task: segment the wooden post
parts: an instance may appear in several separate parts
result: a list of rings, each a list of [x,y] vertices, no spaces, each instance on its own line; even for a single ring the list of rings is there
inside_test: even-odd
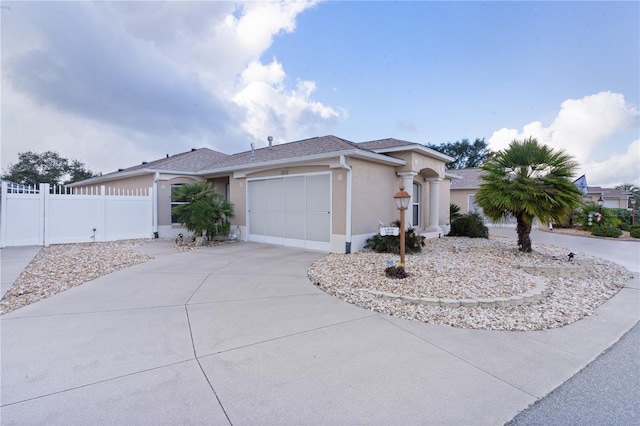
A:
[[[400,266],[404,268],[405,264],[405,223],[404,225],[405,219],[405,209],[400,209]]]

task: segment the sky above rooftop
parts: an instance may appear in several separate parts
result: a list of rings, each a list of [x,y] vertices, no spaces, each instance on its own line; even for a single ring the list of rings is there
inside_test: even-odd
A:
[[[3,170],[16,161],[18,152],[55,150],[64,157],[81,160],[92,171],[105,173],[203,146],[230,154],[266,145],[270,134],[276,144],[330,134],[356,142],[393,137],[423,144],[485,138],[492,150],[505,149],[511,140],[532,136],[554,148],[564,149],[576,157],[590,185],[612,186],[628,181],[640,186],[640,78],[640,2],[208,2],[1,2],[1,161]]]

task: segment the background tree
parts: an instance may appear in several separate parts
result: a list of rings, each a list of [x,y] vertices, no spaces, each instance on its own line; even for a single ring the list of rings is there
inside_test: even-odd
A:
[[[61,185],[70,183],[89,178],[94,176],[92,171],[85,169],[85,164],[75,159],[70,161],[60,156],[57,152],[49,151],[38,153],[29,151],[18,154],[18,162],[14,164],[10,164],[8,168],[8,172],[2,174],[2,179],[24,185],[35,185],[41,183],[48,183],[52,185]]]
[[[206,236],[209,240],[218,235],[228,235],[230,230],[230,224],[229,219],[234,217],[233,205],[225,200],[220,194],[216,193],[214,189],[209,182],[194,182],[196,183],[179,186],[172,197],[173,201],[184,201],[187,203],[177,205],[172,208],[172,214],[176,215],[179,222],[186,228],[197,236]]]
[[[444,143],[439,145],[430,144],[426,144],[426,147],[437,151],[454,158],[455,160],[446,164],[448,169],[461,169],[465,168],[478,167],[486,161],[492,154],[487,148],[487,144],[484,139],[477,138],[471,143],[467,138],[460,141]]]
[[[632,195],[636,200],[636,208],[640,208],[640,188],[634,184],[630,183],[624,183],[622,184],[615,187],[615,188],[621,191],[628,192],[630,192]],[[630,202],[627,207],[631,208]]]
[[[565,220],[573,210],[582,204],[582,194],[573,183],[571,179],[578,164],[570,155],[561,150],[557,151],[539,143],[536,139],[530,138],[523,141],[513,140],[507,149],[499,152],[480,167],[486,172],[480,177],[483,181],[476,195],[476,203],[481,206],[486,217],[496,223],[510,215],[516,218],[519,251],[532,252],[530,234],[533,221],[536,216],[540,222],[545,223]]]

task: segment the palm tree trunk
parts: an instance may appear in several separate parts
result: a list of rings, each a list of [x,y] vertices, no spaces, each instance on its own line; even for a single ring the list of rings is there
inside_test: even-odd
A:
[[[526,221],[521,214],[516,214],[517,223],[517,227],[518,243],[519,250],[523,252],[528,253],[532,252],[532,245],[530,236],[531,228],[531,224]]]

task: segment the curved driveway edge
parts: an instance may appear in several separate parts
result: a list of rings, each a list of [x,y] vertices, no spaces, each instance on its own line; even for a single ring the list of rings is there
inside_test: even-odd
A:
[[[461,329],[418,323],[363,310],[325,294],[307,281],[307,268],[321,253],[244,243],[177,253],[157,241],[141,248],[156,258],[148,262],[121,270],[0,317],[1,355],[1,424],[266,424],[418,424],[502,424],[564,382],[615,342],[639,320],[638,276],[590,317],[559,329],[531,332],[505,332]]]

